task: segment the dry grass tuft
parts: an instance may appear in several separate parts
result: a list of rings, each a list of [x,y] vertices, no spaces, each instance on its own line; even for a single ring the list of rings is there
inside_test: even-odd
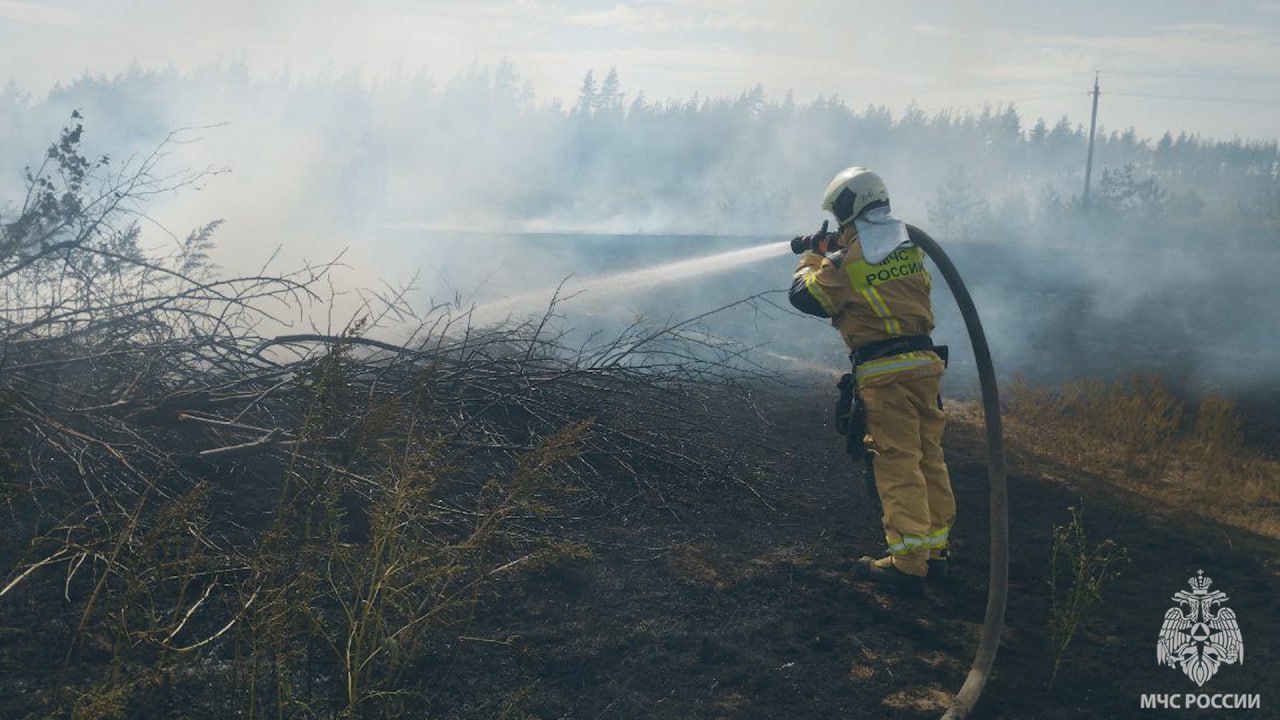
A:
[[[1071,381],[1054,390],[1015,380],[1009,391],[1006,409],[1008,433],[1037,456],[1106,478],[1126,488],[1171,505],[1190,509],[1226,523],[1274,537],[1280,537],[1280,524],[1275,511],[1280,505],[1280,463],[1268,460],[1244,445],[1241,418],[1232,401],[1217,393],[1190,404],[1181,400],[1156,377],[1132,377],[1111,382],[1094,379]]]

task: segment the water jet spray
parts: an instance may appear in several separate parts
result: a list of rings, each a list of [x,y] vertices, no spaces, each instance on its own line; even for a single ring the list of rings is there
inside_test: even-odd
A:
[[[679,281],[716,275],[750,264],[765,260],[788,251],[789,240],[663,263],[635,270],[625,271],[580,280],[571,276],[555,288],[544,288],[484,303],[472,311],[473,317],[482,322],[500,319],[505,314],[544,307],[551,298],[558,297],[561,301],[586,293],[593,301],[604,297],[636,293]]]

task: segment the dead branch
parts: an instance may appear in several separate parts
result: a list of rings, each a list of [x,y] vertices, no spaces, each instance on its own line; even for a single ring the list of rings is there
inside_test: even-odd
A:
[[[415,315],[402,288],[363,295],[362,318],[341,332],[273,333],[320,310],[333,262],[286,273],[217,278],[197,260],[215,223],[191,235],[176,254],[157,258],[138,249],[140,201],[201,176],[156,174],[163,150],[94,181],[96,169],[66,143],[29,177],[31,186],[17,218],[0,223],[0,462],[13,520],[0,539],[0,600],[7,602],[54,582],[77,618],[61,641],[69,664],[90,639],[138,653],[214,654],[229,663],[241,644],[253,659],[306,656],[354,687],[426,647],[427,634],[475,599],[484,583],[524,571],[571,527],[604,518],[624,504],[672,511],[704,486],[744,489],[767,505],[769,487],[740,479],[765,439],[752,435],[750,401],[733,394],[736,385],[760,375],[748,348],[714,337],[701,323],[732,305],[679,322],[628,325],[614,334],[577,338],[558,311],[558,293],[538,317],[477,326],[467,311],[442,304]],[[247,674],[291,683],[306,673],[254,659]],[[737,402],[741,416],[727,422],[716,413],[727,402]],[[327,661],[312,657],[318,647],[332,649]]]

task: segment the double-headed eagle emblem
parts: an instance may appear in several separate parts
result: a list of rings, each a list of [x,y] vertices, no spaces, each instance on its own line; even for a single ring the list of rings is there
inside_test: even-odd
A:
[[[1159,664],[1178,667],[1200,687],[1214,675],[1222,664],[1243,663],[1243,642],[1235,613],[1221,604],[1229,598],[1220,590],[1208,590],[1213,581],[1200,570],[1195,577],[1188,579],[1192,591],[1181,590],[1172,597],[1178,604],[1166,612],[1157,643],[1157,659]]]

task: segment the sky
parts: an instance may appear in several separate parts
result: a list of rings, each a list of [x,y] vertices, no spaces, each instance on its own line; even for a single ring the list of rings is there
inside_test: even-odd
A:
[[[302,76],[353,71],[370,82],[398,73],[425,71],[443,82],[474,64],[490,66],[506,60],[530,83],[537,101],[572,105],[587,69],[600,76],[616,67],[629,101],[641,90],[649,100],[736,95],[760,83],[768,98],[838,96],[857,109],[872,103],[899,111],[913,102],[925,110],[981,108],[984,103],[1015,103],[1029,125],[1036,116],[1088,124],[1093,73],[1100,72],[1099,125],[1112,130],[1134,127],[1143,138],[1179,130],[1215,138],[1275,138],[1280,127],[1280,1],[1098,0],[1035,3],[1024,0],[646,0],[458,0],[341,2],[334,0],[139,0],[120,2],[91,0],[0,0],[0,83],[10,80],[35,96],[87,72],[110,76],[134,66],[188,68],[220,62],[243,62],[253,74]]]

